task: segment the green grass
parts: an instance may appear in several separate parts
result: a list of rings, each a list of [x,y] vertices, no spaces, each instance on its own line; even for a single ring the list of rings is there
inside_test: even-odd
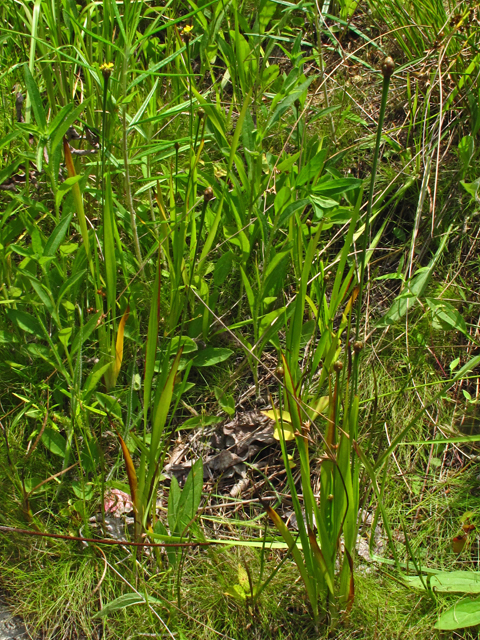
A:
[[[76,537],[103,537],[90,518],[104,521],[104,494],[114,488],[130,492],[135,508],[130,540],[187,544],[211,541],[212,546],[144,550],[0,532],[0,578],[16,611],[47,638],[147,637],[265,639],[439,637],[434,627],[439,615],[462,596],[409,590],[403,579],[421,569],[476,571],[478,514],[477,442],[420,443],[475,434],[478,390],[478,91],[475,81],[479,66],[476,9],[399,0],[323,4],[192,2],[74,4],[48,0],[30,7],[1,1],[0,238],[0,525]],[[233,507],[221,507],[234,483],[208,473],[212,422],[274,405],[278,430],[293,436],[248,460],[249,483]],[[204,484],[199,462],[183,488],[161,473],[173,449],[182,442],[188,460],[203,458]],[[358,530],[366,537],[373,522],[382,540],[382,559],[365,568],[354,550]],[[396,70],[382,93],[382,60],[392,54]],[[464,550],[453,552],[454,538],[464,535]],[[147,602],[126,607],[121,595]],[[282,524],[294,511],[299,528]],[[21,119],[17,114],[17,92],[24,97]],[[268,453],[268,467],[255,466]],[[267,502],[272,489],[280,500]]]

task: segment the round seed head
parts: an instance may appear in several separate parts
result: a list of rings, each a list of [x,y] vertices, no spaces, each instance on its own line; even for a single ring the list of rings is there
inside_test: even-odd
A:
[[[210,201],[210,200],[214,198],[214,193],[212,187],[210,187],[210,186],[206,188],[204,192],[204,202],[206,203]]]
[[[356,341],[353,345],[353,349],[355,353],[359,353],[363,348],[364,346],[362,342],[360,341]]]
[[[284,367],[280,365],[275,369],[275,374],[279,376],[283,376],[284,374]]]
[[[389,56],[384,59],[382,66],[382,74],[384,78],[388,78],[389,79],[393,73],[395,66],[395,64],[392,58],[392,57]]]
[[[334,371],[338,373],[342,371],[343,367],[343,363],[339,360],[335,362],[333,366]]]

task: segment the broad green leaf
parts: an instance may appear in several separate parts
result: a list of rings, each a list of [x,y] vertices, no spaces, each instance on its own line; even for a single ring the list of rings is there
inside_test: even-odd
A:
[[[37,319],[30,314],[19,310],[7,309],[6,314],[12,323],[21,330],[39,337],[43,338],[45,337],[41,326]]]
[[[132,593],[125,594],[114,600],[106,604],[102,609],[93,616],[93,618],[99,618],[104,617],[116,611],[127,608],[127,607],[138,604],[148,604],[146,599],[141,593]],[[162,602],[148,595],[148,602],[154,604],[159,604]]]
[[[321,170],[324,164],[327,154],[327,149],[322,149],[303,167],[296,181],[296,187],[301,186],[312,180],[317,177]]]
[[[220,348],[208,347],[197,354],[193,360],[193,365],[197,367],[203,367],[212,366],[220,363],[225,361],[233,354],[232,350],[225,348]]]
[[[178,508],[176,524],[176,532],[184,537],[186,531],[196,516],[198,511],[202,495],[203,485],[203,463],[201,457],[193,464],[186,481],[178,503]]]
[[[428,578],[430,588],[435,591],[444,592],[471,593],[480,593],[480,572],[472,571],[454,571],[450,572],[440,572]],[[427,581],[427,577],[422,579],[418,576],[408,576],[403,579],[408,585],[418,589],[424,589],[424,585]]]
[[[87,501],[92,499],[94,495],[94,488],[92,483],[87,483],[83,484],[82,482],[78,481],[73,481],[71,486],[73,491],[77,497],[83,500]]]
[[[226,251],[216,262],[214,272],[214,282],[215,286],[221,286],[224,282],[229,274],[232,268],[234,255],[232,251]]]
[[[440,326],[435,328],[441,328],[445,330],[455,330],[463,332],[461,333],[467,334],[467,327],[464,319],[460,313],[453,306],[447,302],[442,300],[434,300],[430,298],[426,298],[426,301],[432,312],[433,318],[437,321]]]
[[[49,451],[56,455],[63,457],[65,456],[67,444],[65,438],[58,432],[48,427],[46,427],[41,437],[42,442]]]
[[[193,352],[198,351],[198,347],[195,341],[191,338],[187,336],[176,336],[171,340],[169,350],[172,356],[177,353],[180,348],[184,349],[183,350],[183,355]]]
[[[480,599],[475,600],[465,599],[444,612],[435,625],[435,628],[441,630],[452,630],[479,625],[480,623]]]
[[[323,195],[331,198],[342,195],[347,192],[359,188],[362,184],[362,180],[355,178],[333,178],[329,175],[327,175],[319,181],[312,190],[315,195]]]
[[[88,377],[85,383],[83,391],[84,400],[87,401],[89,396],[93,392],[100,381],[102,377],[111,365],[111,363],[109,362],[105,364],[100,361],[94,368]]]
[[[451,225],[449,229],[443,237],[439,247],[435,255],[427,267],[419,268],[408,284],[405,291],[400,294],[394,301],[389,309],[381,321],[381,325],[388,325],[393,324],[403,317],[407,312],[411,308],[415,305],[418,299],[423,295],[425,291],[432,273],[440,257],[444,250],[452,228]]]

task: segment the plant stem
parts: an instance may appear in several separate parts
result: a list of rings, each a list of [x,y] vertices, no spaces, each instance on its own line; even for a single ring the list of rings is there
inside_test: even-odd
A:
[[[383,83],[381,103],[373,161],[365,222],[360,270],[359,293],[358,298],[356,320],[356,340],[359,340],[361,311],[363,300],[363,293],[365,278],[365,273],[367,262],[367,249],[370,230],[370,221],[373,203],[374,191],[377,169],[382,131],[390,79],[394,69],[394,63],[391,57],[387,57],[384,61],[382,67]]]

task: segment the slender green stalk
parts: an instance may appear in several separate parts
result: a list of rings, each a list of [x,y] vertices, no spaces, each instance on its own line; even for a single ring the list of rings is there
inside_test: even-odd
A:
[[[367,250],[370,231],[370,221],[373,203],[374,191],[382,132],[390,80],[394,70],[394,63],[392,57],[387,57],[384,61],[382,67],[383,83],[381,103],[377,131],[371,174],[370,186],[369,190],[365,220],[365,226],[363,236],[363,240],[362,253],[360,267],[359,292],[357,307],[356,328],[356,340],[359,340],[361,312],[363,300],[363,294],[367,261]]]

